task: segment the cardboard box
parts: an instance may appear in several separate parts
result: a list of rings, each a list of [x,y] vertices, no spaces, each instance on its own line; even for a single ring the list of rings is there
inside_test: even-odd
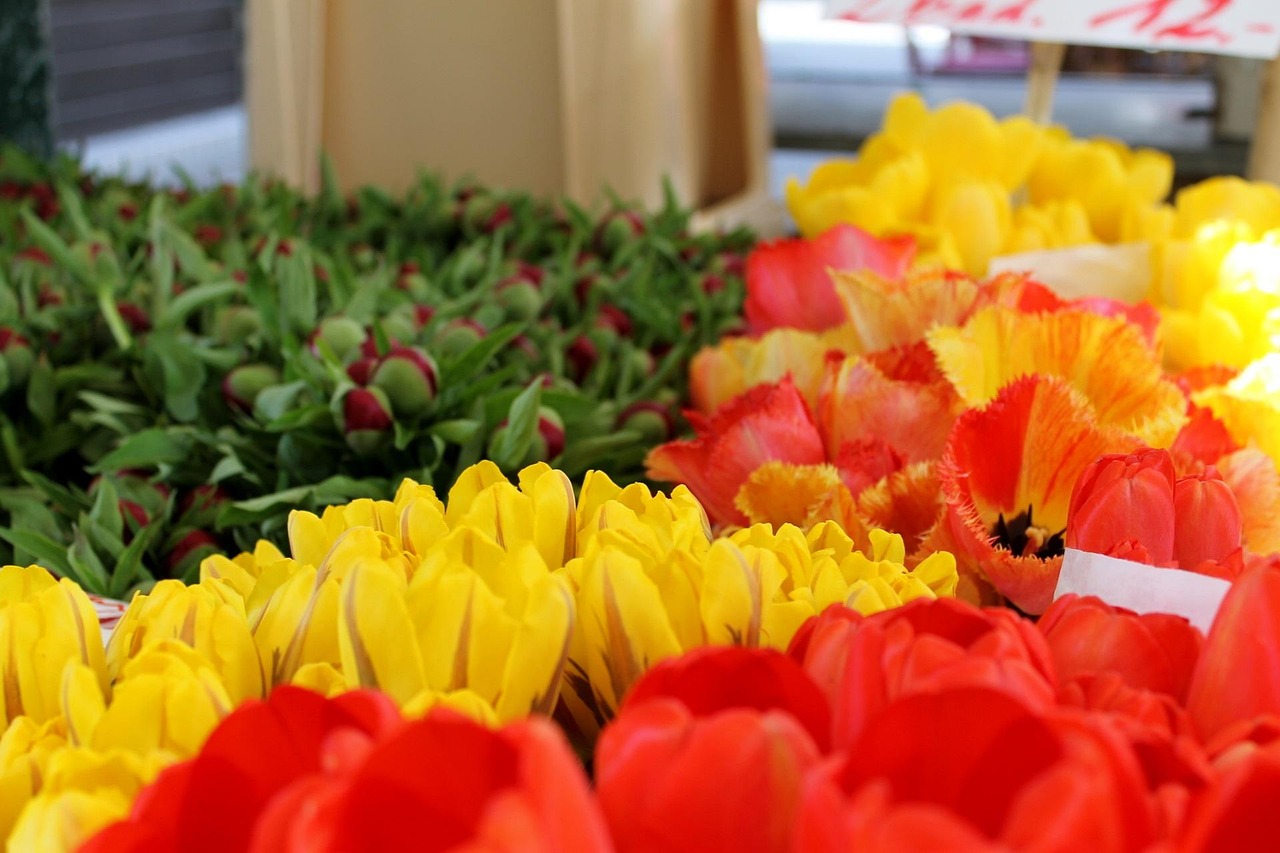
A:
[[[394,190],[407,186],[422,168],[455,177],[471,174],[485,183],[595,202],[607,186],[623,197],[652,205],[661,202],[663,176],[670,177],[683,203],[705,211],[703,224],[716,224],[767,199],[770,132],[755,0],[248,0],[248,101],[252,166],[313,190],[318,182],[318,153],[327,151],[346,186],[375,183]]]

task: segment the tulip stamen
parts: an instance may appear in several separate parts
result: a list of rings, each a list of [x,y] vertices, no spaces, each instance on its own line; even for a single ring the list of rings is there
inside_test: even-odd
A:
[[[1027,510],[1007,520],[1002,512],[999,516],[992,530],[993,546],[1009,551],[1017,556],[1031,556],[1045,559],[1063,555],[1065,551],[1064,539],[1065,529],[1053,533],[1047,528],[1035,525],[1033,519],[1033,507],[1028,506]]]

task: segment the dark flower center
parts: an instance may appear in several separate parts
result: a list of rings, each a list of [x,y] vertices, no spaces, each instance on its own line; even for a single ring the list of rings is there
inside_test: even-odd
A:
[[[1046,559],[1064,554],[1064,530],[1053,532],[1046,528],[1035,525],[1032,514],[1034,508],[1029,506],[1025,511],[1007,520],[1001,513],[991,532],[995,540],[993,544],[1018,556],[1033,556]]]

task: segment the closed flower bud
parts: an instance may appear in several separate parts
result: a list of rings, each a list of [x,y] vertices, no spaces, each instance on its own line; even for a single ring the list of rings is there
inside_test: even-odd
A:
[[[343,400],[343,431],[347,442],[358,454],[366,455],[375,451],[392,428],[391,404],[382,390],[374,388],[356,388],[348,391]]]
[[[432,358],[422,349],[414,347],[394,346],[373,374],[371,384],[384,392],[397,416],[409,418],[416,417],[428,411],[435,399],[438,389],[438,369]]]
[[[527,320],[537,316],[542,309],[544,300],[540,290],[536,284],[522,277],[511,277],[502,281],[495,287],[494,296],[496,301],[504,310],[510,320]]]
[[[552,409],[542,407],[539,412],[537,428],[530,446],[524,457],[517,465],[522,468],[540,462],[555,460],[563,451],[565,443],[565,432],[563,422],[558,414]],[[500,445],[510,427],[507,421],[503,421],[493,433],[490,442],[490,455],[497,455],[494,449]]]
[[[9,328],[0,327],[0,355],[4,360],[8,375],[10,384],[20,385],[25,383],[34,362],[34,357],[28,339],[19,333]]]
[[[645,443],[654,445],[670,440],[674,434],[674,425],[670,407],[657,401],[643,400],[632,404],[622,411],[617,420],[617,428],[637,431],[643,435]]]
[[[597,229],[595,236],[595,243],[601,254],[612,255],[629,242],[645,232],[645,224],[643,218],[634,211],[618,209],[612,212],[603,219]]]
[[[215,511],[230,498],[227,492],[219,486],[211,484],[205,484],[196,487],[187,492],[178,503],[178,512],[181,517],[189,514],[201,514]]]
[[[241,342],[257,334],[262,328],[262,323],[257,311],[247,306],[239,305],[232,305],[222,308],[216,315],[216,329],[215,333],[219,343],[224,345]]]
[[[119,302],[116,307],[121,317],[133,334],[139,334],[149,331],[152,326],[150,317],[141,307],[129,302]]]
[[[335,316],[324,319],[311,336],[309,343],[313,354],[320,356],[319,342],[323,341],[339,360],[345,362],[360,349],[361,345],[365,343],[367,336],[365,328],[358,322],[348,317]]]
[[[352,381],[361,386],[367,386],[372,378],[373,373],[381,361],[376,357],[363,357],[348,365],[347,374]]]
[[[1205,563],[1225,564],[1242,546],[1243,521],[1239,504],[1233,492],[1213,466],[1198,475],[1185,476],[1177,480],[1174,489],[1174,556],[1182,570],[1195,571]]]
[[[451,321],[446,325],[435,335],[434,348],[440,352],[450,356],[458,355],[478,343],[487,333],[485,327],[475,321],[464,318],[460,318]]]
[[[571,378],[576,382],[580,383],[585,380],[599,360],[599,351],[595,342],[585,335],[580,334],[571,341],[565,351],[565,355]]]
[[[236,368],[227,374],[222,384],[222,392],[224,400],[232,409],[246,414],[250,413],[259,393],[266,388],[281,381],[279,371],[270,365],[260,364],[248,364]]]
[[[189,530],[178,538],[167,554],[166,562],[173,576],[182,576],[184,567],[196,565],[202,559],[219,549],[219,543],[211,534],[202,530]]]
[[[595,323],[596,329],[615,333],[616,335],[625,337],[630,335],[633,329],[633,322],[630,316],[623,310],[612,304],[602,304],[598,311]]]
[[[435,313],[435,308],[431,306],[422,304],[418,304],[414,306],[414,320],[416,325],[419,330],[429,324],[434,317]]]

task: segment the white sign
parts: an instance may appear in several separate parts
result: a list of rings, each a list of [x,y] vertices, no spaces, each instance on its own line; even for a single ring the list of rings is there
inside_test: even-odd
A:
[[[1162,568],[1073,549],[1066,549],[1054,600],[1069,594],[1097,597],[1109,604],[1139,613],[1164,613],[1182,616],[1203,632],[1207,633],[1231,584],[1225,580],[1178,569]]]
[[[827,0],[827,15],[860,22],[943,26],[956,32],[1037,41],[1217,53],[1270,59],[1280,54],[1280,2],[1276,0]]]

